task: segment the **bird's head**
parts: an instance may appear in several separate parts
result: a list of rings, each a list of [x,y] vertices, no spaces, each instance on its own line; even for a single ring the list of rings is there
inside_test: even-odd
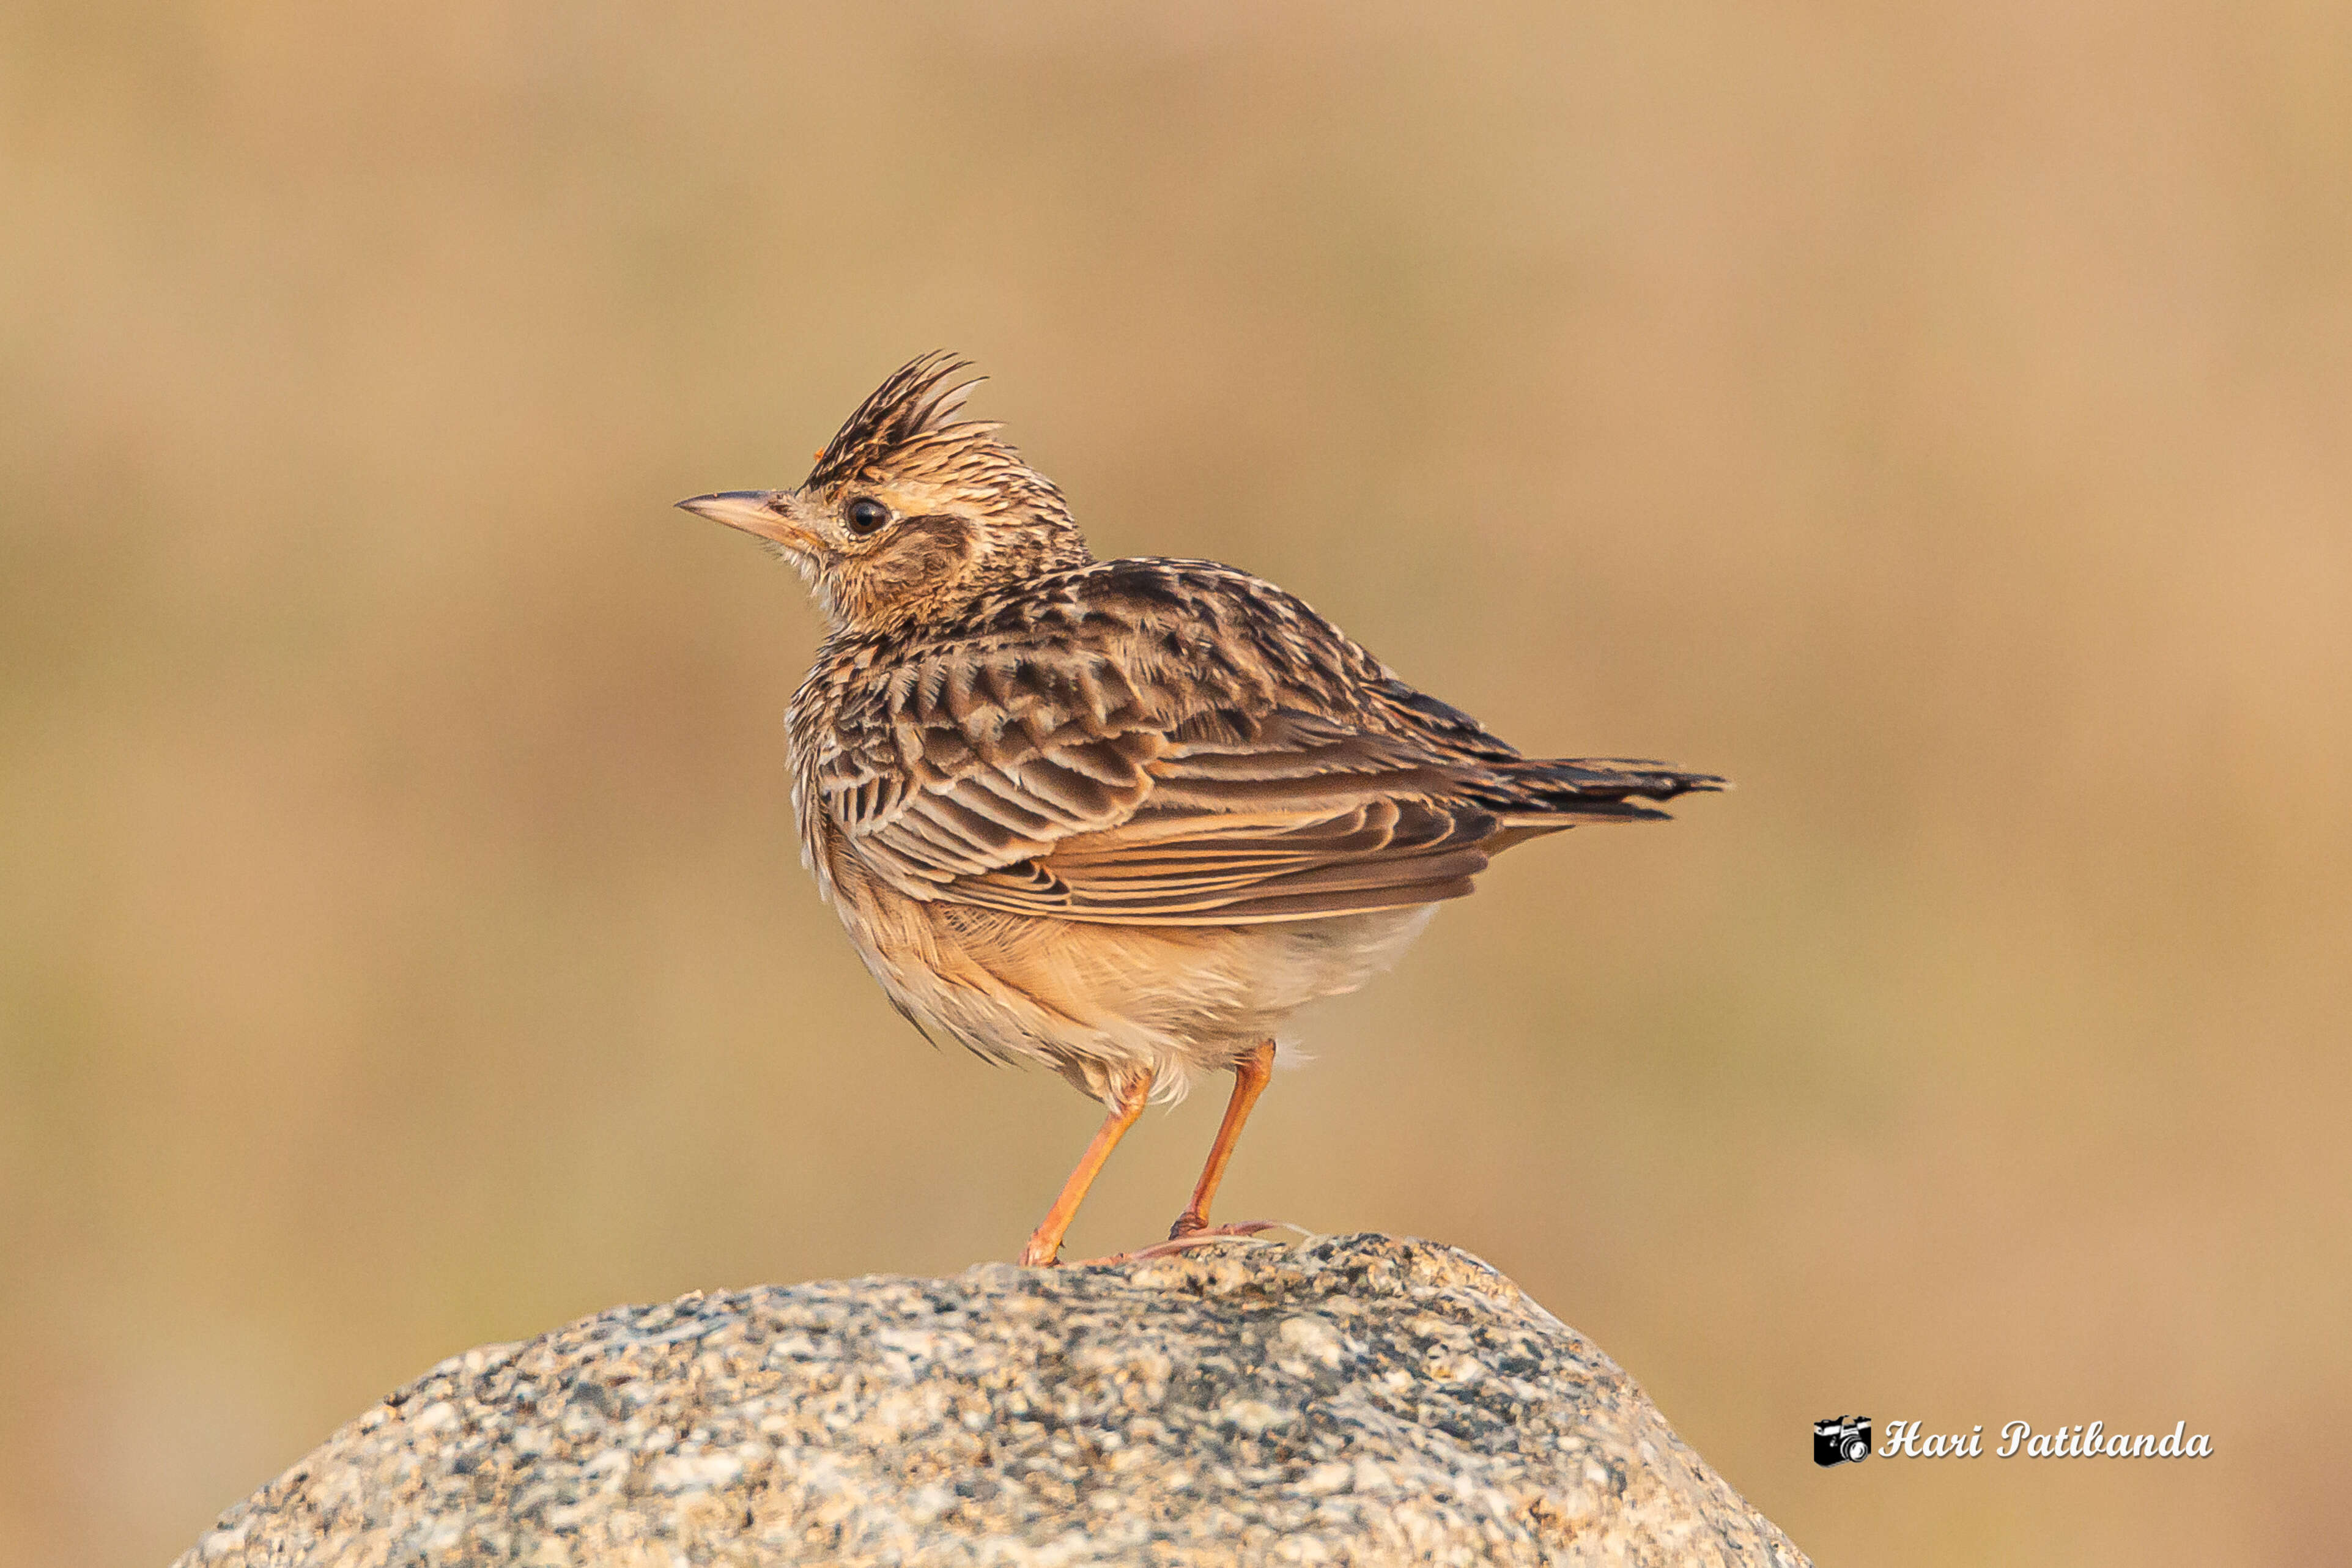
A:
[[[996,437],[997,425],[954,418],[978,377],[961,378],[968,363],[940,352],[909,362],[866,398],[820,454],[808,478],[796,489],[716,493],[681,501],[682,508],[755,534],[800,570],[835,632],[887,630],[951,613],[989,591],[1039,574],[1084,564],[1092,559],[1057,488]]]

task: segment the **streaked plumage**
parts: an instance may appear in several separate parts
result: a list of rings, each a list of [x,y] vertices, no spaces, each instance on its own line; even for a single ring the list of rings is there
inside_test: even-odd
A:
[[[1721,787],[1721,780],[1643,761],[1526,759],[1460,710],[1412,689],[1298,598],[1236,569],[1197,560],[1092,561],[1057,489],[983,425],[953,419],[969,388],[961,362],[933,354],[906,366],[860,405],[795,492],[737,492],[681,503],[767,538],[807,576],[832,627],[788,715],[796,803],[805,857],[870,971],[917,1026],[999,1061],[1041,1061],[1113,1109],[1111,1142],[1149,1091],[1180,1095],[1192,1073],[1242,1065],[1241,1113],[1263,1079],[1264,1046],[1305,1003],[1353,989],[1385,964],[1505,847],[1581,823],[1663,817],[1637,801]],[[1232,1115],[1180,1233],[1198,1229],[1240,1117]],[[1026,1257],[1046,1262],[1060,1234],[1042,1226]]]

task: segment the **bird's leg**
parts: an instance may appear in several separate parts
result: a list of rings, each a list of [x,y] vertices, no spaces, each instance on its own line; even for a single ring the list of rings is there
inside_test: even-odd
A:
[[[1090,1186],[1122,1136],[1140,1114],[1146,1103],[1153,1079],[1147,1071],[1122,1087],[1118,1099],[1047,1213],[1024,1247],[1020,1259],[1023,1266],[1047,1267],[1055,1264],[1066,1233]]]
[[[1170,1228],[1171,1241],[1207,1232],[1209,1208],[1251,1109],[1269,1080],[1276,1050],[1275,1042],[1266,1039],[1234,1065],[1235,1083],[1224,1116],[1188,1206]]]

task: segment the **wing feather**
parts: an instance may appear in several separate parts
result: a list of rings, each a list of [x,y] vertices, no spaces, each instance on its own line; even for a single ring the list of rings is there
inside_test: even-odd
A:
[[[810,746],[815,801],[860,862],[907,896],[1077,921],[1174,925],[1298,920],[1459,898],[1502,846],[1580,821],[1656,816],[1624,796],[1662,796],[1717,782],[1643,763],[1527,761],[1462,712],[1407,687],[1302,604],[1244,574],[1199,563],[1122,562],[1086,569],[922,645],[845,648],[825,726],[803,728],[796,699],[795,742]]]

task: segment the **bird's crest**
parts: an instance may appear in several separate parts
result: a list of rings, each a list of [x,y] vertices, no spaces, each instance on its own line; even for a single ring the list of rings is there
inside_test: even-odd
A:
[[[818,456],[805,485],[814,487],[850,478],[926,437],[985,437],[999,427],[992,422],[958,422],[953,417],[982,376],[960,377],[971,364],[948,351],[935,351],[914,359],[892,374],[857,407]]]

